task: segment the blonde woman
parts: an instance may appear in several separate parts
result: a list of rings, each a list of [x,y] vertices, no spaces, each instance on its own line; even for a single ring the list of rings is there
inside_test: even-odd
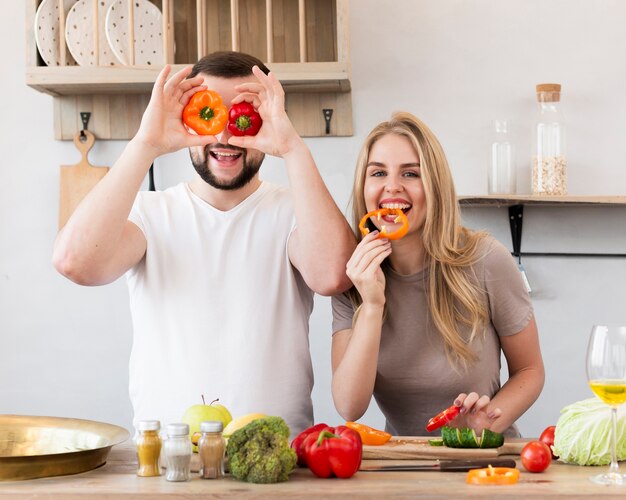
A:
[[[378,125],[368,136],[358,158],[352,199],[354,230],[360,242],[347,265],[347,274],[355,286],[347,292],[333,297],[332,392],[337,411],[347,420],[357,420],[365,413],[373,395],[386,418],[386,430],[395,435],[426,435],[425,426],[430,418],[452,404],[460,407],[461,413],[450,424],[457,427],[487,428],[511,436],[519,435],[515,422],[533,403],[540,394],[544,381],[544,370],[532,306],[513,258],[504,246],[485,233],[472,231],[462,226],[452,178],[441,145],[426,125],[409,113],[395,113],[390,120]],[[397,229],[396,216],[370,219],[370,233],[363,237],[358,230],[359,221],[365,213],[382,208],[401,208],[408,219],[409,229],[403,239],[391,240],[379,237],[382,224],[388,234]],[[506,357],[509,374],[508,381],[500,387],[501,350]]]

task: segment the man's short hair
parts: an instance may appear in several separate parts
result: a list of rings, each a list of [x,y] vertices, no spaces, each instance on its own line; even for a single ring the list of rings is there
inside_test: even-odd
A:
[[[217,51],[203,57],[194,65],[188,78],[192,78],[200,73],[215,77],[228,78],[246,77],[252,74],[252,67],[256,64],[265,74],[269,74],[269,70],[261,60],[252,55],[240,52],[230,51]]]

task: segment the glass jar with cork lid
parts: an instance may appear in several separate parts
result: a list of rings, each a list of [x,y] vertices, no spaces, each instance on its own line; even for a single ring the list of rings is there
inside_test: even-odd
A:
[[[538,105],[538,111],[534,129],[532,167],[532,193],[538,195],[567,195],[565,137],[565,124],[560,100],[561,94],[561,84],[537,84],[536,90]]]

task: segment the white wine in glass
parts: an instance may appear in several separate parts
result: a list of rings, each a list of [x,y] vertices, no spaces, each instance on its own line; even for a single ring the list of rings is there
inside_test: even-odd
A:
[[[614,485],[626,485],[626,474],[620,474],[616,451],[617,427],[617,407],[626,402],[626,326],[615,326],[595,325],[592,330],[587,349],[586,359],[587,379],[592,390],[602,401],[611,407],[611,422],[610,435],[611,463],[608,471],[590,478],[594,483]]]

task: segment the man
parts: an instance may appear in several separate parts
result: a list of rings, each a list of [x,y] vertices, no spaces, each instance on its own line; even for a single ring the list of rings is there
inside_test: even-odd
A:
[[[313,291],[327,296],[343,291],[350,285],[344,267],[356,244],[347,222],[324,185],[307,146],[294,129],[284,110],[284,92],[279,82],[258,59],[240,52],[213,53],[167,79],[170,69],[166,66],[158,77],[138,131],[110,171],[79,206],[57,238],[53,260],[58,271],[80,285],[107,284],[127,273],[134,333],[130,364],[130,393],[135,420],[158,419],[165,423],[179,421],[187,407],[199,403],[202,394],[209,400],[217,398],[236,416],[254,412],[283,416],[294,434],[313,423],[311,396],[313,377],[308,341],[308,322],[313,304]],[[233,137],[225,130],[216,136],[197,136],[184,127],[181,113],[193,94],[207,88],[218,92],[226,105],[250,101],[264,121],[257,136]],[[188,147],[196,172],[192,181],[157,192],[137,192],[156,157]],[[283,158],[291,190],[261,181],[258,173],[265,154]]]

